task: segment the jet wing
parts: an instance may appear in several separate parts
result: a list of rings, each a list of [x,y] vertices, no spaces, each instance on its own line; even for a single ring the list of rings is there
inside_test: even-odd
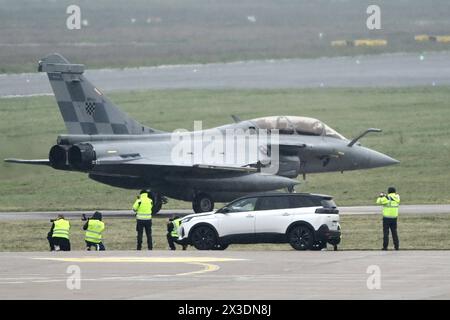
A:
[[[124,159],[120,157],[108,157],[96,161],[96,165],[94,168],[93,172],[101,171],[105,168],[112,169],[112,167],[117,166],[124,168],[128,167],[129,168],[136,167],[134,168],[144,167],[148,170],[152,170],[156,171],[161,170],[167,171],[166,170],[182,172],[199,171],[206,173],[225,172],[255,173],[259,171],[257,168],[246,166],[224,166],[212,164],[207,164],[203,163],[199,164],[187,164],[165,163],[155,162],[145,158],[131,159]]]
[[[47,159],[30,159],[32,160],[21,159],[9,158],[4,160],[5,162],[10,163],[28,164],[37,165],[43,165],[50,166],[50,161]]]

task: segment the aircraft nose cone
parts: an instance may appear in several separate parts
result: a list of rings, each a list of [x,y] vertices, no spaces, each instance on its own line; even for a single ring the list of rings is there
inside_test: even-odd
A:
[[[376,151],[372,150],[370,150],[368,160],[369,158],[369,164],[371,168],[382,167],[397,164],[399,163],[399,161],[386,155]]]

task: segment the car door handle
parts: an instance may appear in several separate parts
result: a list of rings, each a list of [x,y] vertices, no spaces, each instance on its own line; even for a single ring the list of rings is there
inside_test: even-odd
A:
[[[250,214],[245,216],[248,218],[252,218],[255,216]]]
[[[283,213],[282,216],[290,216],[290,214],[286,212],[287,213]]]

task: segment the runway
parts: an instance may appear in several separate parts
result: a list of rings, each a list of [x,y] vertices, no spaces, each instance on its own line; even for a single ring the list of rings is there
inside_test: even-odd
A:
[[[450,299],[450,251],[405,251],[299,252],[294,251],[252,252],[236,251],[232,252],[168,251],[140,252],[116,252],[0,253],[0,299],[172,299],[176,300],[195,299],[370,299]]]
[[[100,89],[104,91],[120,91],[154,89],[222,89],[231,88],[238,89],[301,88],[340,87],[392,87],[450,85],[450,52],[431,52],[422,54],[416,53],[407,53],[372,55],[353,57],[336,57],[332,58],[244,61],[229,63],[198,64],[116,69],[87,70],[85,74]],[[30,96],[37,95],[50,95],[52,92],[46,75],[38,72],[22,74],[0,74],[0,97]]]
[[[66,218],[72,218],[79,219],[83,213],[87,214],[90,212],[84,211],[40,211],[38,212],[0,212],[0,221],[23,220],[47,220],[55,218],[59,214],[64,214]],[[450,204],[430,204],[428,205],[402,205],[400,208],[400,214],[450,214]],[[381,210],[379,206],[351,206],[349,207],[339,207],[340,213],[342,215],[380,214]],[[105,218],[135,218],[131,210],[101,210],[102,213]],[[164,209],[159,212],[157,216],[167,217],[169,216],[176,215],[183,216],[194,213],[191,209]]]

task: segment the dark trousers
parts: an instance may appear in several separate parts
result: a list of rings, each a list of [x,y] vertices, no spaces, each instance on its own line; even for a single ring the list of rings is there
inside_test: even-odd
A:
[[[182,245],[176,237],[172,237],[171,233],[167,233],[167,238],[169,246],[171,250],[176,250],[175,242],[176,243],[181,245],[183,250],[186,250],[187,246],[188,245],[183,244]]]
[[[137,250],[141,250],[142,248],[143,235],[144,229],[146,234],[147,240],[148,249],[152,251],[152,220],[136,220],[137,222],[136,226],[137,236]]]
[[[52,233],[48,233],[47,238],[50,247],[50,251],[55,251],[55,247],[58,246],[60,251],[70,251],[71,249],[71,247],[69,239],[56,237],[52,237]]]
[[[85,241],[87,250],[90,251],[92,246],[97,251],[105,251],[105,247],[103,243],[101,242],[97,244],[89,241]]]
[[[389,218],[383,217],[383,249],[387,249],[389,242],[389,230],[391,230],[391,232],[394,244],[395,249],[398,250],[399,248],[399,242],[397,230],[397,218]]]

